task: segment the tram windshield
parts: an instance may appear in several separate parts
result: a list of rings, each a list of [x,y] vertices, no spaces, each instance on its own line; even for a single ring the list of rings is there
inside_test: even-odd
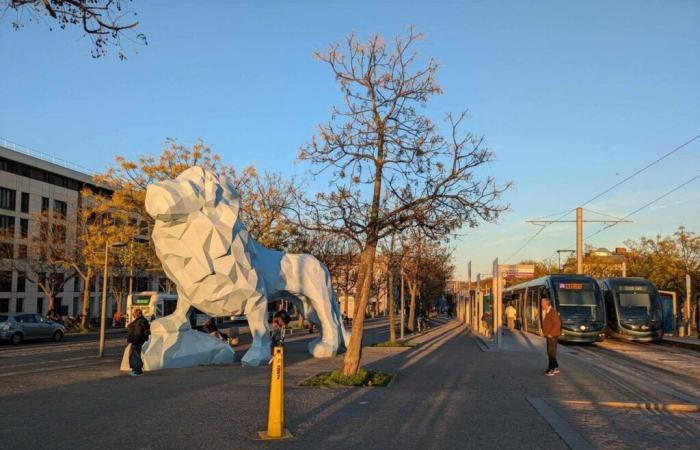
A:
[[[576,283],[554,283],[558,311],[561,317],[564,322],[580,321],[584,320],[593,321],[603,321],[602,310],[599,306],[594,285],[591,283],[574,282]]]
[[[617,291],[619,302],[619,310],[620,318],[624,320],[661,320],[661,309],[651,294],[646,286],[620,286]]]

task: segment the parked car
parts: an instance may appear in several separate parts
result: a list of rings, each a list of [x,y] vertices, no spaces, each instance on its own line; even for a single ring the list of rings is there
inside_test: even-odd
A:
[[[26,340],[38,340],[42,339],[51,340],[58,342],[62,340],[65,334],[65,329],[62,324],[52,321],[45,317],[39,314],[29,313],[10,313],[8,314],[0,314],[0,340],[9,341],[13,344],[17,345]]]

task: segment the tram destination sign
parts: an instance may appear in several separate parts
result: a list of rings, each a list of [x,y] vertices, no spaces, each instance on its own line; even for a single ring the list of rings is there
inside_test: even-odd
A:
[[[516,264],[514,265],[500,265],[500,270],[504,278],[509,279],[517,278],[518,279],[530,279],[534,278],[534,264]]]

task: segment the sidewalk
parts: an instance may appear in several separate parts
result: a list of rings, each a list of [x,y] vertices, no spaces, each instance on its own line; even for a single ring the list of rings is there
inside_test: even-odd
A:
[[[688,337],[668,336],[664,336],[662,343],[666,344],[700,351],[700,337]]]
[[[497,351],[508,352],[534,352],[543,355],[546,353],[546,341],[543,337],[539,336],[519,330],[510,330],[504,327],[502,331],[501,346],[498,346],[494,338],[488,338],[478,335],[473,335],[482,351],[491,352]],[[568,348],[560,345],[558,347],[558,353],[569,353]]]

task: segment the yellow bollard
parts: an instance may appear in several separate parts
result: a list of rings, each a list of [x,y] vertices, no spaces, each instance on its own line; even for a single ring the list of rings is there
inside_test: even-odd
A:
[[[284,357],[283,346],[274,347],[273,354],[269,403],[268,424],[267,430],[258,432],[259,439],[264,440],[270,440],[283,439],[292,437],[291,433],[284,428]]]

